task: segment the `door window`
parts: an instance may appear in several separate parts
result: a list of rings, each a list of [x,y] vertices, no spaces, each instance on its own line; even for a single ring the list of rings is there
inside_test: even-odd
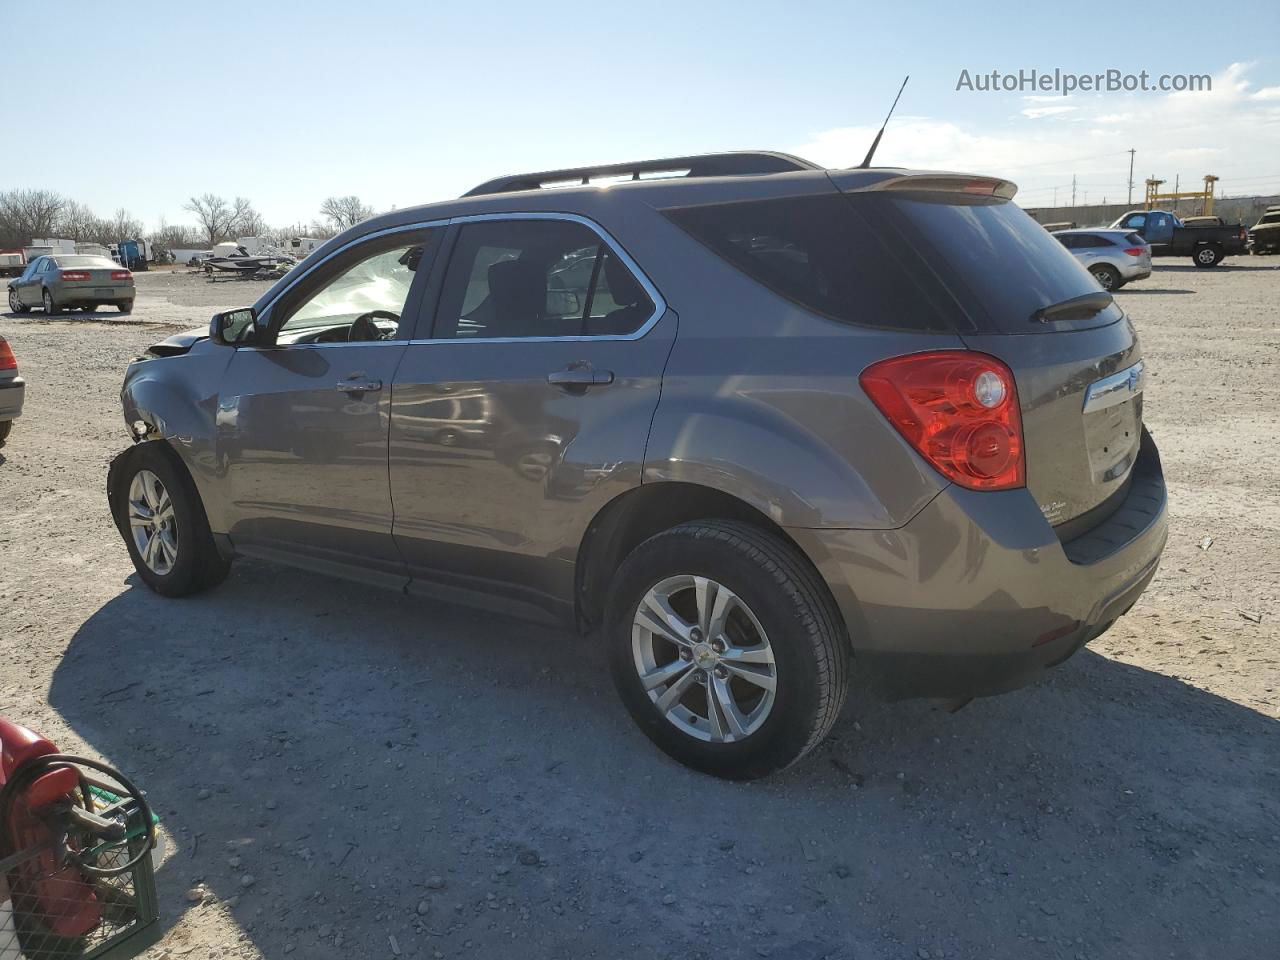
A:
[[[402,318],[416,277],[429,269],[435,231],[400,233],[367,241],[353,250],[336,256],[304,281],[282,301],[275,324],[278,344],[306,344],[340,342],[363,342],[404,339],[412,325],[412,318]]]
[[[466,223],[461,228],[444,281],[434,337],[441,339],[474,339],[626,335],[636,332],[654,315],[655,304],[625,262],[589,227],[572,221],[515,219]]]

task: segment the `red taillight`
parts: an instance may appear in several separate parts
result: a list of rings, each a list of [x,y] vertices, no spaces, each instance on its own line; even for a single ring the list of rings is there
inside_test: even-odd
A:
[[[1125,249],[1124,253],[1132,257],[1137,257],[1145,253],[1144,248],[1133,247]]]
[[[90,279],[90,273],[82,271],[71,271],[63,270],[59,272],[59,279],[63,281],[86,281]]]
[[[1009,368],[990,355],[964,351],[943,351],[908,355],[878,362],[864,370],[860,377],[862,387],[889,422],[944,476],[963,487],[978,490],[1005,490],[1025,485],[1022,430],[1015,381]]]
[[[16,358],[8,342],[0,339],[0,371],[11,370],[17,369],[17,365]]]
[[[111,279],[116,281],[132,279],[132,273],[128,270],[120,270],[111,272]]]

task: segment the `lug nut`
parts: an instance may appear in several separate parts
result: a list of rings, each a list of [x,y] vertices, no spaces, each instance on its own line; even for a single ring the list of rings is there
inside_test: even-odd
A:
[[[722,666],[717,666],[715,669],[715,676],[720,679],[726,679],[729,675],[727,669]]]
[[[703,638],[701,630],[695,627],[690,630],[690,640],[693,642],[700,642]]]
[[[718,653],[723,653],[726,651],[727,647],[726,643],[721,639],[716,639],[711,644],[714,651]]]

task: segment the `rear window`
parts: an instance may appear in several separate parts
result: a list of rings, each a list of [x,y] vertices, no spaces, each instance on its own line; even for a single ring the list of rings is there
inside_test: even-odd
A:
[[[1011,201],[950,194],[902,194],[895,196],[886,191],[879,194],[862,194],[852,199],[856,206],[867,206],[868,218],[887,234],[896,229],[938,275],[960,303],[971,325],[979,332],[1028,333],[1047,328],[1032,321],[1032,315],[1042,308],[1098,291],[1097,283],[1072,255],[1023,210]],[[1075,329],[1110,324],[1122,314],[1114,305],[1088,319],[1052,324],[1047,329]]]
[[[83,255],[79,256],[61,256],[56,258],[56,263],[60,267],[105,268],[119,268],[118,264],[111,260],[98,256]]]
[[[847,322],[888,328],[989,333],[1029,333],[1100,326],[1118,319],[1122,312],[1115,305],[1092,317],[1044,325],[1031,320],[1039,309],[1097,291],[1097,283],[1060,242],[1013,202],[953,193],[871,191],[847,195],[776,199],[696,206],[663,211],[676,223],[757,281],[811,310]]]
[[[845,196],[830,195],[745,201],[667,209],[664,214],[706,246],[761,284],[812,311],[845,322],[868,326],[922,330],[950,330],[945,294],[932,279],[913,269],[912,259],[892,250],[879,234],[857,216]]]

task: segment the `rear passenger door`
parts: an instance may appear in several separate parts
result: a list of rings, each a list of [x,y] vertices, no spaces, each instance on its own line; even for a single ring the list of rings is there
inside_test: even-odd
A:
[[[522,214],[463,218],[451,227],[449,263],[431,300],[438,305],[407,350],[395,379],[391,415],[390,470],[395,539],[418,592],[471,589],[504,596],[526,614],[531,606],[561,613],[572,603],[575,554],[587,525],[606,501],[639,484],[645,444],[677,322],[654,287],[621,248],[596,225],[569,215]]]

